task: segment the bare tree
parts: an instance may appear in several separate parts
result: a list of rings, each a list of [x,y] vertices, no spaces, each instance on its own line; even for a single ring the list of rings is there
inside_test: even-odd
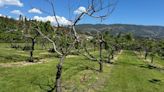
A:
[[[83,51],[79,52],[84,56],[90,60],[95,61],[97,61],[99,65],[99,72],[103,72],[103,61],[105,61],[103,58],[102,54],[104,53],[102,53],[105,46],[105,41],[103,37],[103,36],[104,35],[99,32],[97,32],[97,36],[94,38],[92,38],[97,40],[95,41],[99,44],[97,44],[98,46],[96,47],[99,47],[99,57],[97,57],[90,53],[89,49],[88,51],[86,44],[88,43],[84,42],[81,44],[83,44],[81,48],[85,50],[82,52]]]
[[[61,78],[62,73],[62,69],[64,62],[64,61],[66,57],[71,51],[71,50],[75,48],[75,44],[79,43],[80,41],[79,35],[77,33],[75,27],[78,23],[80,21],[84,18],[85,15],[90,17],[97,18],[101,19],[101,20],[109,16],[113,11],[115,7],[115,3],[109,3],[112,1],[107,2],[106,0],[85,0],[88,2],[88,6],[87,4],[86,7],[85,11],[81,11],[81,13],[76,16],[72,21],[71,19],[71,24],[66,26],[62,26],[59,21],[56,14],[55,7],[55,0],[46,0],[49,4],[49,5],[52,9],[53,17],[55,18],[56,24],[53,28],[54,33],[52,37],[52,33],[46,34],[43,32],[41,30],[39,26],[39,22],[35,22],[34,25],[38,26],[35,29],[42,37],[47,39],[50,43],[51,42],[56,53],[59,55],[60,59],[58,64],[57,67],[56,79],[54,88],[52,90],[56,89],[56,92],[60,92],[62,91]],[[100,56],[101,57],[102,53],[102,37],[100,37]],[[100,57],[100,60],[99,62],[101,67],[100,71],[101,69],[102,71],[102,61]],[[103,10],[103,15],[102,13]],[[58,40],[61,39],[63,40]]]
[[[26,42],[26,44],[31,43],[31,46],[28,46],[26,45],[21,49],[26,50],[30,50],[30,58],[27,60],[30,62],[34,62],[33,53],[35,49],[36,40],[39,35],[39,33],[33,28],[35,28],[34,24],[33,26],[31,22],[33,22],[26,19],[28,18],[22,16],[21,14],[19,17],[19,23],[21,26],[20,25],[20,30],[23,30],[21,31],[22,33],[22,37]],[[30,39],[30,43],[29,41]]]
[[[31,44],[30,48],[31,46],[30,51],[30,57],[28,61],[30,62],[34,62],[33,53],[35,49],[36,40],[39,35],[39,34],[35,29],[34,30],[35,26],[32,26],[30,22],[24,21],[23,24],[24,24],[22,33],[23,37],[24,37],[30,40]],[[28,42],[28,41],[27,40],[27,42]]]

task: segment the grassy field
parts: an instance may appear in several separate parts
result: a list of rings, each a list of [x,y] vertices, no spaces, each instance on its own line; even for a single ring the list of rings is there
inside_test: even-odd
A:
[[[17,62],[27,61],[29,59],[30,53],[29,51],[24,51],[20,49],[17,49],[17,50],[13,48],[10,48],[10,44],[6,43],[0,43],[0,63],[4,63]],[[34,57],[37,61],[37,59],[42,59],[47,58],[52,56],[52,52],[51,54],[46,51],[48,50],[42,50],[40,46],[38,45],[35,46],[36,50],[34,52]],[[24,44],[22,43],[18,43],[23,46]]]
[[[154,61],[156,61],[154,62],[164,67],[164,60],[162,59],[160,58],[162,57],[156,56]]]
[[[56,67],[56,66],[58,62],[58,58],[50,57],[48,58],[43,58],[45,59],[43,60],[47,62],[42,63],[25,66],[21,66],[5,67],[1,66],[0,69],[0,92],[46,92],[51,89],[55,81]],[[66,60],[63,67],[63,75],[62,79],[63,83],[62,82],[63,87],[63,91],[67,91],[72,92],[72,91],[79,92],[88,92],[88,91],[92,92],[100,90],[103,86],[106,80],[109,76],[109,73],[111,69],[108,64],[104,64],[104,73],[100,73],[96,70],[100,69],[98,67],[98,63],[87,60],[84,57],[80,56],[70,55]],[[19,54],[20,55],[24,54],[28,56],[28,53],[25,52],[21,53],[18,49],[18,53],[16,49],[10,49],[9,51],[13,51],[15,52],[10,54],[12,55],[15,53],[19,58]],[[4,52],[9,49],[9,48],[5,46],[4,45],[2,55],[11,55]],[[40,57],[42,57],[38,51],[37,49],[34,54]],[[46,51],[42,51],[42,53],[46,53]],[[11,61],[9,63],[13,63],[15,62]],[[8,64],[8,63],[5,62],[5,64]]]
[[[164,71],[160,71],[152,69],[149,69],[145,63],[141,60],[137,58],[136,54],[132,53],[134,52],[125,51],[119,58],[117,62],[112,70],[108,83],[105,87],[101,92],[164,92]]]
[[[118,55],[118,57],[117,61],[113,65],[105,64],[104,65],[104,72],[100,73],[97,71],[99,66],[97,62],[93,62],[88,60],[81,56],[72,55],[67,57],[64,64],[63,68],[62,79],[62,87],[64,92],[164,92],[164,71],[159,71],[154,69],[150,69],[146,67],[148,66],[132,52],[130,51],[123,51],[122,55]],[[54,86],[56,70],[56,66],[58,62],[58,58],[52,57],[52,54],[49,53],[45,50],[41,50],[39,49],[34,52],[34,56],[40,58],[41,58],[43,63],[39,63],[23,66],[25,65],[5,67],[1,66],[0,67],[0,92],[46,92],[51,89],[52,86]],[[24,52],[20,50],[10,49],[7,44],[1,44],[0,47],[1,50],[0,55],[0,64],[5,64],[19,62],[26,60],[27,57],[28,59],[28,52]],[[4,58],[8,56],[12,56],[15,55],[18,57],[16,59],[12,59]],[[21,56],[25,56],[26,57],[21,57]]]

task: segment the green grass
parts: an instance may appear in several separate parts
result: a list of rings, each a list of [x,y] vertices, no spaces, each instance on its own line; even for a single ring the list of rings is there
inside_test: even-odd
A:
[[[147,68],[147,67],[143,61],[139,60],[136,55],[132,52],[128,51],[125,51],[119,58],[116,64],[112,70],[110,78],[105,87],[101,92],[164,92],[164,72],[152,69]]]
[[[156,54],[154,58],[154,59],[153,63],[164,67],[164,59],[163,59],[158,55]],[[150,64],[151,59],[150,55],[147,56],[147,62],[148,60]],[[142,54],[141,55],[143,56],[142,58],[144,61],[145,57],[144,59],[144,54],[146,52],[141,52]],[[139,53],[138,52],[138,54],[139,54]]]
[[[46,92],[54,85],[55,79],[56,70],[56,66],[58,62],[58,58],[51,57],[49,58],[45,58],[45,61],[49,61],[48,62],[26,66],[20,67],[0,67],[0,92]],[[81,56],[74,56],[72,57],[68,57],[65,61],[64,65],[63,66],[62,81],[63,91],[72,92],[72,91],[81,92],[79,91],[88,92],[86,91],[94,92],[102,88],[106,80],[109,76],[109,73],[111,69],[108,65],[104,64],[104,72],[100,73],[97,71],[99,68],[98,62],[93,62],[88,60]],[[19,56],[20,53],[19,50],[11,49],[10,48],[9,52],[16,51],[13,53],[11,53],[11,57],[14,54]],[[4,46],[2,49],[1,47],[2,51],[0,53],[7,56],[8,54],[5,50],[9,49],[8,47]],[[34,53],[39,53],[38,57],[43,57],[39,54],[41,53],[47,53],[46,51],[42,51],[38,50]],[[25,51],[23,54],[28,55]]]
[[[29,66],[21,67],[5,68],[0,68],[0,92],[30,92],[30,91],[33,92],[37,92],[41,91],[41,90],[37,84],[46,84],[44,85],[48,84],[46,83],[49,78],[52,78],[48,76],[53,76],[52,70],[55,70],[55,66],[54,65],[58,62],[50,62],[52,63],[42,64],[33,65]]]
[[[100,73],[97,71],[99,68],[98,62],[93,62],[84,58],[83,56],[77,56],[73,55],[72,57],[67,57],[63,66],[62,79],[62,87],[64,92],[100,92],[98,91],[105,92],[164,92],[164,71],[159,71],[155,69],[149,69],[142,60],[137,58],[137,55],[130,51],[124,51],[119,57],[116,64],[112,65],[104,64],[104,72]],[[46,92],[51,89],[50,87],[54,86],[56,70],[56,66],[58,62],[58,58],[53,57],[53,54],[48,53],[46,50],[41,50],[39,46],[36,46],[37,50],[34,53],[34,57],[42,58],[46,61],[49,61],[43,63],[25,66],[20,67],[16,66],[12,67],[1,67],[0,65],[0,92]],[[9,44],[0,44],[0,61],[1,63],[16,62],[20,62],[27,59],[29,54],[28,52],[24,52],[20,50],[12,49],[9,48]],[[91,53],[98,57],[98,52],[96,52],[98,51]],[[152,79],[158,79],[156,80],[160,82],[156,82]],[[11,56],[12,58],[5,58]],[[104,56],[106,55],[104,51]],[[16,57],[15,60],[13,57]]]
[[[156,63],[164,67],[164,59],[160,58],[162,57],[156,56],[154,59],[155,63]]]
[[[47,59],[48,62],[43,64],[39,64],[21,67],[3,68],[1,66],[0,71],[0,92],[41,92],[45,92],[50,89],[50,87],[46,85],[50,85],[53,86],[54,81],[56,72],[56,66],[58,61],[56,58]],[[63,83],[63,90],[69,91],[71,92],[74,90],[78,91],[83,90],[86,92],[88,89],[92,90],[96,90],[96,89],[90,89],[90,88],[89,86],[94,86],[95,83],[98,82],[102,84],[103,84],[101,80],[100,82],[98,79],[102,80],[104,79],[108,79],[105,77],[109,77],[106,75],[109,73],[110,69],[107,65],[105,65],[104,70],[104,72],[102,73],[97,72],[96,69],[98,69],[98,65],[97,62],[91,62],[87,60],[83,59],[80,59],[79,61],[79,57],[75,57],[77,58],[70,58],[66,59],[65,63],[63,67],[63,75],[62,79]],[[83,80],[82,80],[84,75],[86,75],[85,79]],[[96,88],[98,87],[96,86],[95,86]]]
[[[28,51],[24,51],[20,49],[17,49],[17,50],[13,48],[10,48],[10,44],[6,43],[0,43],[0,63],[6,63],[17,62],[28,61],[30,54],[30,52]],[[41,47],[38,45],[35,46],[36,50],[34,50],[34,58],[37,59],[41,59],[51,57],[54,55],[52,54],[47,52],[47,50],[41,50]],[[23,43],[18,43],[21,45],[23,45]]]

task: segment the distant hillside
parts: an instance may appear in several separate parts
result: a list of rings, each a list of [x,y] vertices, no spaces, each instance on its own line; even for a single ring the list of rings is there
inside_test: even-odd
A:
[[[122,32],[120,33],[125,33],[129,32],[133,34],[134,36],[139,37],[145,37],[160,38],[164,38],[164,27],[162,26],[149,26],[137,25],[121,24],[114,24],[110,25],[100,24],[91,25],[93,24],[81,24],[76,27],[78,31],[85,32],[100,31],[108,31],[112,34],[114,35],[119,33]]]
[[[114,24],[110,25],[102,24],[94,24],[96,25],[90,24],[81,24],[76,26],[76,29],[81,32],[89,32],[102,31],[100,32],[106,31],[110,31],[108,32],[114,35],[115,35],[121,32],[122,33],[126,33],[130,32],[131,33],[136,37],[145,37],[160,38],[164,38],[164,27],[162,26],[151,26],[137,25],[121,24]],[[10,19],[6,17],[0,17],[0,42],[3,41],[7,41],[11,38],[16,37],[14,38],[19,38],[19,39],[21,38],[17,36],[21,36],[20,27],[21,27],[21,23],[19,21],[12,19]]]

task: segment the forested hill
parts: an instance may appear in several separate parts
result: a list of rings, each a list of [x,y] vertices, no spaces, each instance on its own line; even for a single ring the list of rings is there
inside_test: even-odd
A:
[[[121,24],[114,24],[110,25],[100,24],[94,24],[96,25],[90,24],[81,24],[76,26],[77,30],[81,32],[90,32],[103,31],[101,32],[106,31],[110,31],[108,32],[114,35],[118,34],[119,33],[129,33],[129,32],[133,34],[136,37],[145,37],[160,38],[164,38],[164,27],[162,26],[151,26],[137,25]],[[0,41],[8,40],[12,37],[16,36],[16,38],[20,39],[21,38],[21,34],[19,30],[20,30],[21,23],[20,22],[13,19],[9,19],[5,17],[0,17]],[[19,34],[20,37],[18,37]]]
[[[79,30],[77,31],[86,32],[102,31],[108,31],[112,34],[117,34],[121,32],[121,33],[125,33],[129,32],[133,34],[134,36],[139,37],[145,37],[160,38],[164,38],[164,27],[162,26],[151,26],[137,25],[121,24],[114,24],[110,25],[100,24],[91,25],[93,24],[81,24],[76,27]]]
[[[19,20],[14,20],[16,19],[9,18],[2,16],[0,16],[0,42],[23,42],[22,29],[26,28],[28,27],[25,27],[24,28],[23,23],[27,23],[25,24],[28,26],[31,24],[29,23],[35,22],[37,21],[31,20],[27,20],[27,18],[20,15],[19,18]],[[40,25],[42,32],[43,30],[48,31],[42,26],[45,26],[48,30],[50,26],[51,28],[50,22],[45,22],[47,23],[40,22]]]
[[[0,42],[8,42],[12,39],[10,38],[15,38],[15,40],[20,40],[21,38],[21,33],[22,32],[18,31],[20,26],[19,27],[20,23],[19,22],[13,19],[10,19],[6,17],[0,17]]]

